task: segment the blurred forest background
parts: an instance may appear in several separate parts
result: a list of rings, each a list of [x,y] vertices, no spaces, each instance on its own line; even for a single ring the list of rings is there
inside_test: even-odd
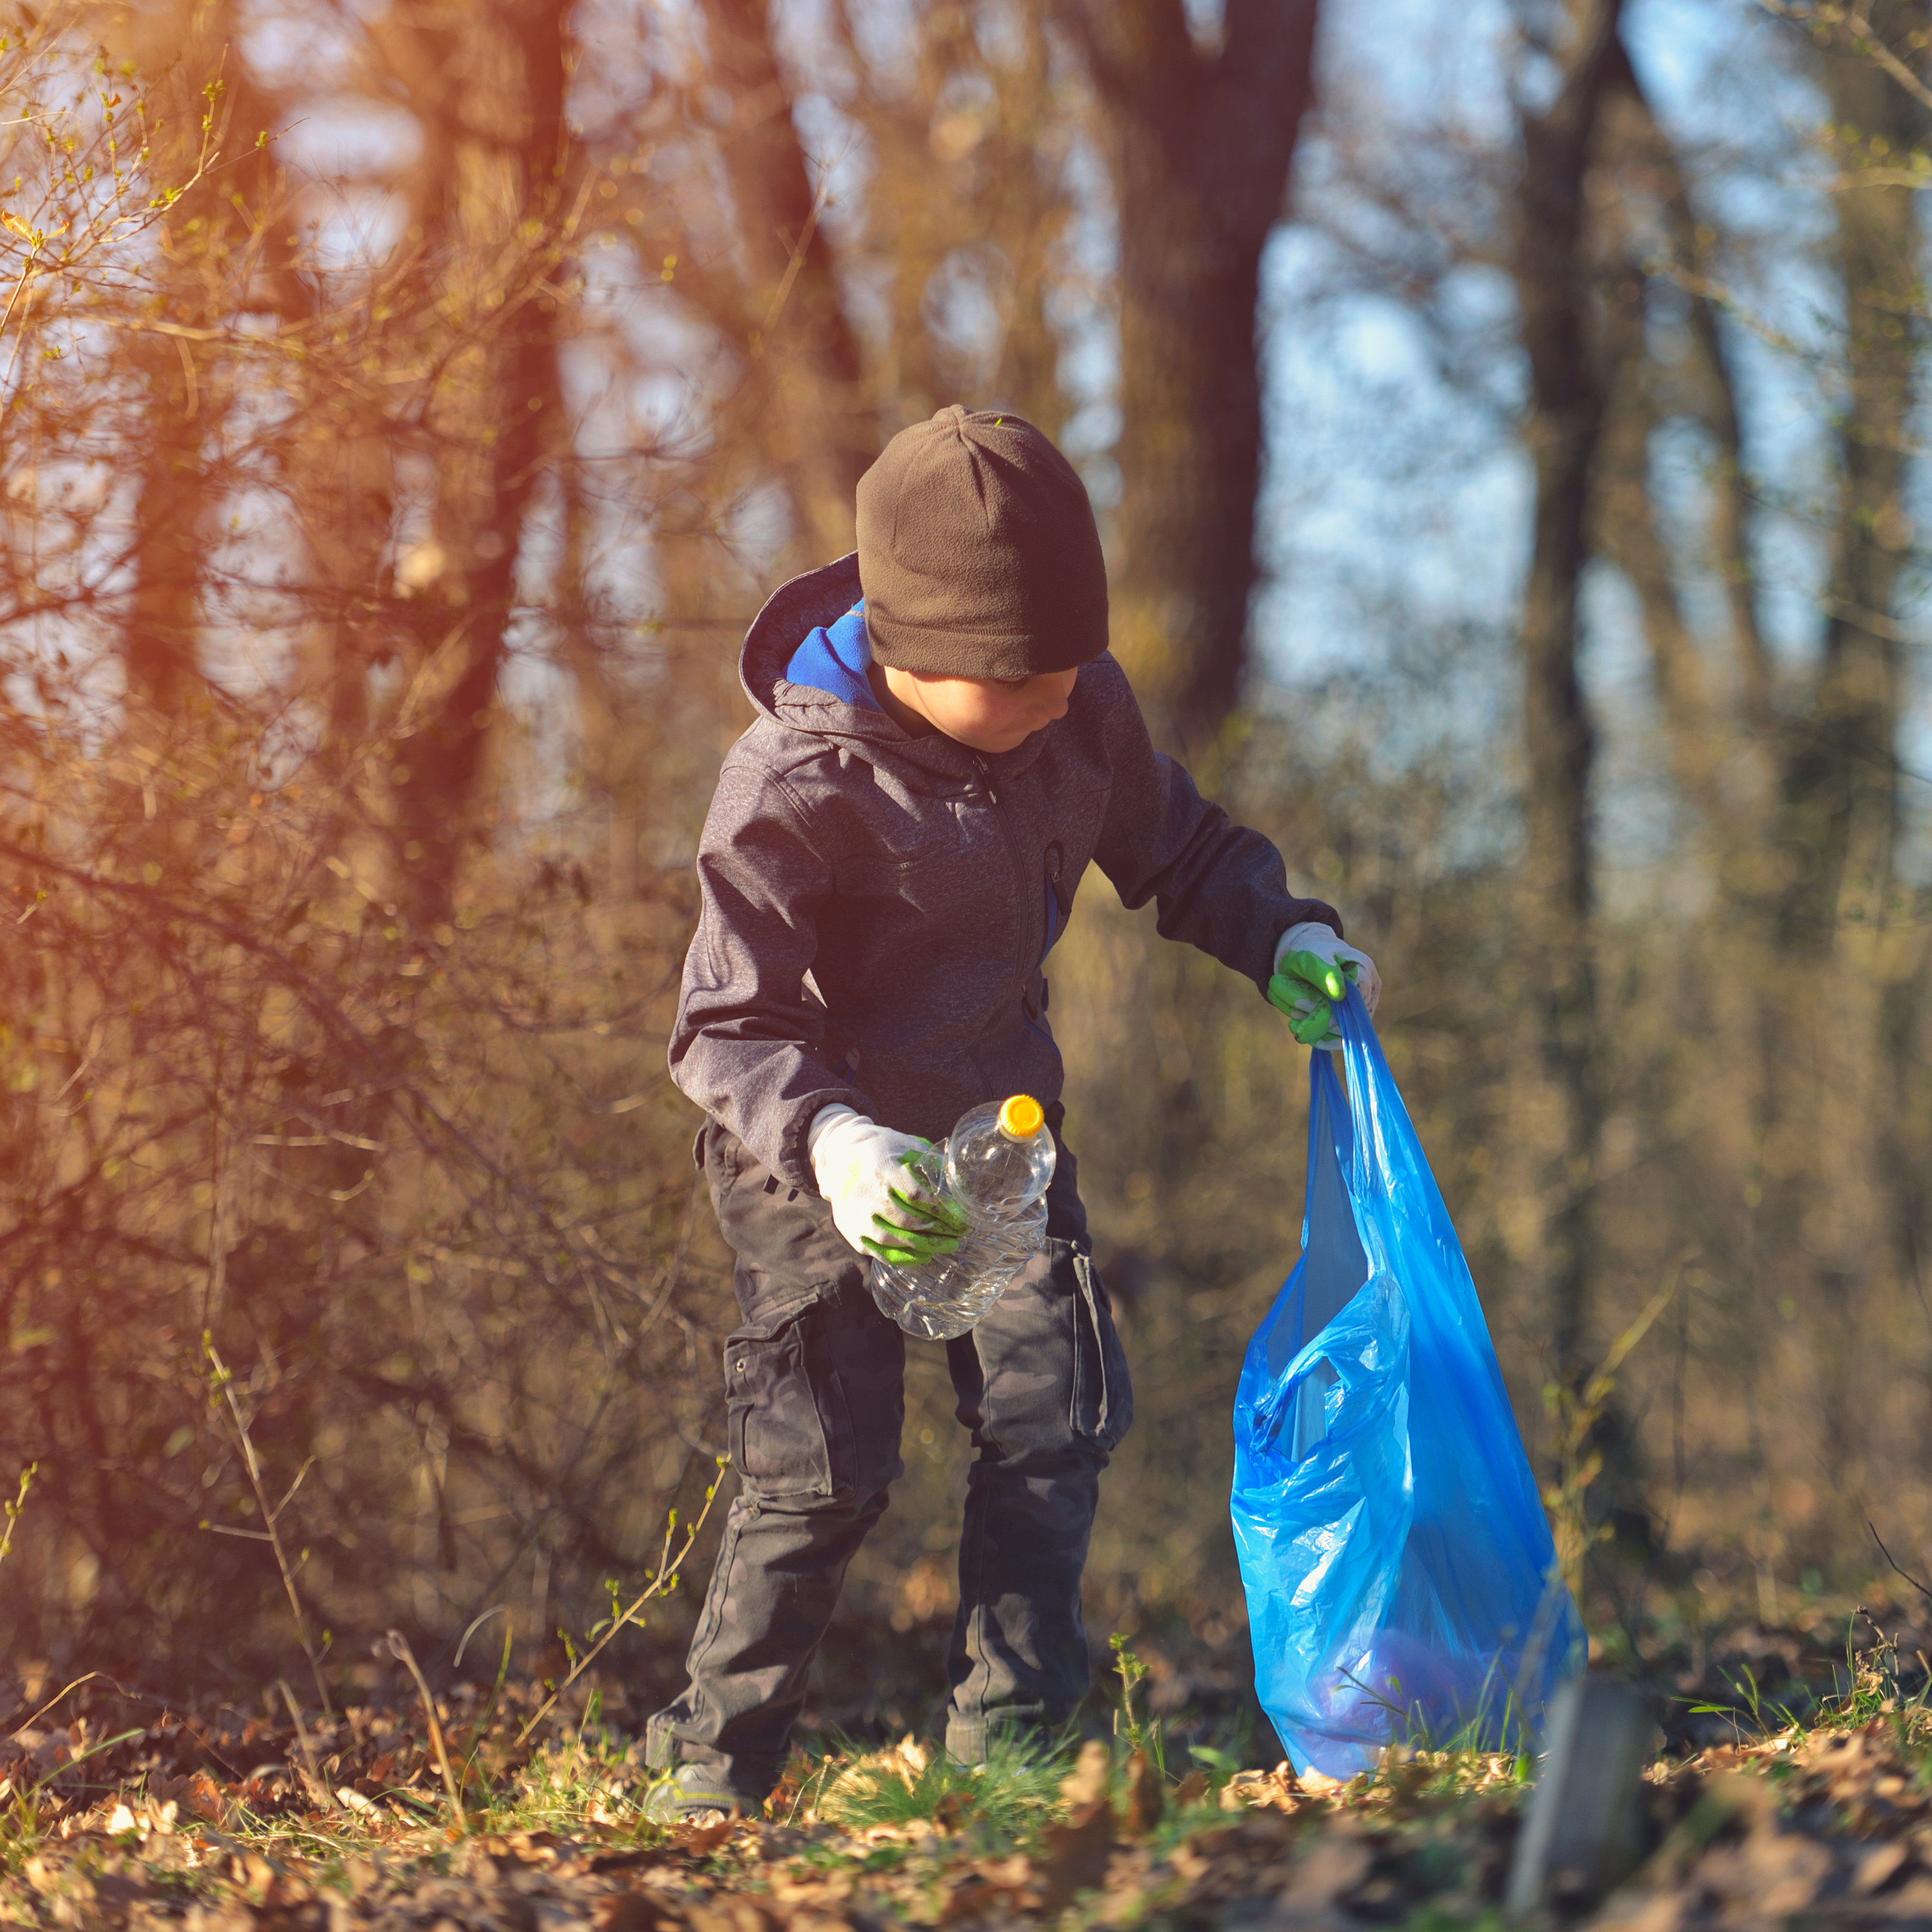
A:
[[[1932,721],[1928,716],[1923,199],[1932,178],[1932,8],[1916,0],[67,0],[10,16],[0,65],[0,1480],[38,1466],[0,1582],[0,1659],[241,1686],[300,1665],[267,1512],[329,1681],[350,1685],[390,1624],[444,1666],[472,1618],[499,1604],[532,1668],[648,1572],[670,1509],[690,1520],[720,1454],[728,1277],[662,1049],[694,900],[689,861],[718,758],[749,718],[735,674],[742,629],[775,582],[850,548],[854,482],[893,430],[956,399],[1026,413],[1082,465],[1110,547],[1116,643],[1160,735],[1343,914],[1384,975],[1381,1032],[1462,1232],[1532,1450],[1586,1538],[1592,1628],[1756,1611],[1861,1585],[1879,1565],[1868,1520],[1909,1568],[1932,1562]],[[1054,975],[1074,1144],[1137,1374],[1139,1420],[1108,1480],[1089,1581],[1092,1621],[1166,1646],[1168,1699],[1239,1679],[1244,1625],[1224,1504],[1239,1353],[1298,1247],[1306,1066],[1256,993],[1088,885]],[[905,1483],[853,1575],[835,1676],[939,1652],[966,1451],[937,1349],[914,1351]],[[691,1587],[619,1658],[643,1705],[669,1692]],[[1670,1290],[1588,1432],[1561,1398]]]

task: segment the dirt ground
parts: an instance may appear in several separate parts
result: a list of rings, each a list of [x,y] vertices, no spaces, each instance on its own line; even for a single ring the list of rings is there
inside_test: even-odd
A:
[[[821,1732],[799,1753],[764,1817],[658,1830],[638,1811],[649,1780],[622,1694],[584,1682],[532,1728],[545,1687],[454,1685],[445,1694],[301,1713],[283,1685],[253,1714],[226,1703],[167,1708],[95,1677],[0,1730],[0,1925],[362,1932],[824,1932],[832,1927],[1476,1927],[1501,1923],[1501,1903],[1535,1765],[1528,1756],[1400,1750],[1349,1784],[1250,1765],[1190,1736],[1190,1712],[1116,1708],[1112,1736],[969,1772],[913,1736],[883,1743]],[[1700,1926],[1932,1924],[1932,1732],[1922,1632],[1863,1618],[1835,1658],[1803,1632],[1736,1629],[1718,1642],[1649,1659],[1660,1746],[1645,1773],[1646,1859],[1608,1898],[1558,1897],[1551,1917],[1636,1932]]]

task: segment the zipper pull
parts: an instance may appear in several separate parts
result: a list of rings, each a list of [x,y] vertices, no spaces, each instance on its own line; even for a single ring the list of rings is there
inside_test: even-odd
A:
[[[973,760],[980,774],[990,802],[996,806],[999,803],[998,796],[992,784],[988,768],[983,759],[975,754]]]

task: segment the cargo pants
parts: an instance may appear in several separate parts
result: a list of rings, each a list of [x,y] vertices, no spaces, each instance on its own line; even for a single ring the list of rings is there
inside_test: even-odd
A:
[[[660,1770],[692,1761],[712,1766],[748,1799],[762,1799],[779,1777],[808,1676],[851,1558],[885,1509],[900,1462],[905,1336],[872,1302],[864,1262],[838,1235],[822,1200],[788,1188],[715,1120],[700,1134],[698,1149],[722,1232],[737,1257],[734,1283],[742,1318],[724,1348],[730,1454],[740,1481],[687,1659],[688,1686],[647,1727],[647,1760]],[[959,1551],[959,1603],[949,1660],[948,1753],[960,1762],[982,1761],[994,1729],[1051,1730],[1069,1718],[1085,1695],[1090,1673],[1080,1587],[1102,1471],[1132,1420],[1131,1383],[1103,1282],[1093,1264],[1072,1156],[1062,1145],[1048,1202],[1048,1250],[968,1334],[946,1344],[960,1420],[979,1453],[970,1468]]]

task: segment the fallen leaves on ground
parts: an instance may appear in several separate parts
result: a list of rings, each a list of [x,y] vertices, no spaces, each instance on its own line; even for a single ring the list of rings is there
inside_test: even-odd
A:
[[[1166,1778],[1147,1756],[1088,1743],[1016,1843],[991,1841],[974,1782],[913,1738],[886,1750],[793,1768],[774,1822],[730,1820],[658,1831],[640,1820],[635,1750],[588,1754],[568,1737],[532,1759],[455,1713],[443,1722],[476,1772],[460,1829],[408,1712],[367,1710],[283,1726],[226,1711],[134,1724],[110,1703],[0,1739],[0,1924],[116,1932],[876,1932],[890,1925],[939,1928],[1306,1926],[1324,1932],[1406,1923],[1494,1924],[1515,1842],[1523,1793],[1513,1758],[1394,1752],[1377,1774],[1346,1783],[1282,1765],[1222,1780]],[[1672,1932],[1786,1921],[1862,1929],[1932,1922],[1932,1738],[1916,1712],[1890,1710],[1861,1724],[1714,1747],[1648,1773],[1653,1852],[1639,1874],[1586,1921],[1606,1932]],[[550,1828],[493,1829],[491,1816],[549,1792]],[[866,1822],[896,1804],[926,1811]]]

